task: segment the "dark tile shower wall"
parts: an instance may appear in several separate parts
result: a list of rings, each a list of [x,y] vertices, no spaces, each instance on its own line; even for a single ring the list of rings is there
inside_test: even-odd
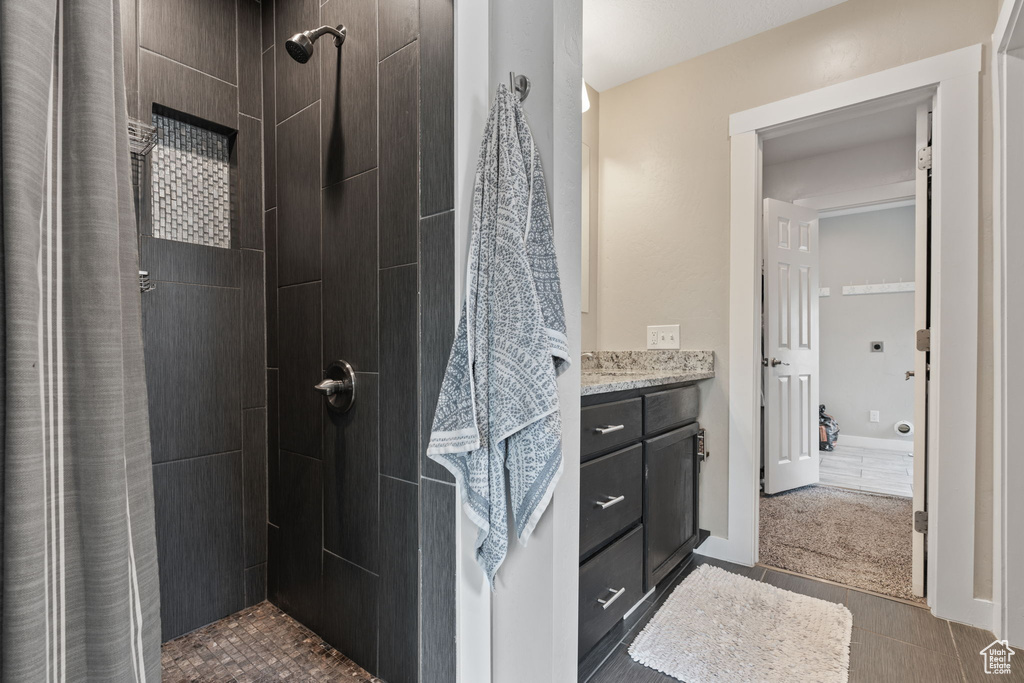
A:
[[[276,276],[271,250],[264,254],[262,35],[260,4],[254,0],[120,0],[129,115],[149,123],[154,106],[194,125],[228,135],[232,139],[231,224],[230,249],[156,238],[143,220],[139,262],[157,288],[143,295],[143,320],[149,397],[161,593],[163,638],[170,639],[265,599],[267,582],[267,481],[270,445],[277,442],[276,421],[268,425],[267,384],[276,400],[276,376],[267,373],[265,284]],[[203,210],[193,195],[175,207],[174,220],[186,221]],[[272,244],[276,242],[273,224],[266,226]],[[168,172],[184,172],[172,162]],[[187,184],[170,181],[165,188]]]
[[[269,535],[269,598],[372,673],[391,683],[455,681],[455,488],[448,474],[423,454],[454,329],[453,114],[453,0],[262,0],[264,199],[266,233]],[[357,374],[356,403],[345,416],[331,415],[312,388],[329,362],[349,360]],[[340,52],[327,37],[317,43],[314,57],[304,66],[291,60],[282,45],[295,32],[321,25],[345,23],[349,34]]]

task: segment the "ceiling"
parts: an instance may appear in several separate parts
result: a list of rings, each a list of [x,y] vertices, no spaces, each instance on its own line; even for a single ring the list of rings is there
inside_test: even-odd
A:
[[[833,152],[890,140],[909,138],[914,139],[916,135],[917,104],[908,104],[898,107],[863,115],[849,120],[841,120],[805,130],[765,140],[763,144],[763,164],[769,165],[813,157]]]
[[[599,91],[605,90],[839,4],[846,0],[583,0],[583,67],[585,81]]]

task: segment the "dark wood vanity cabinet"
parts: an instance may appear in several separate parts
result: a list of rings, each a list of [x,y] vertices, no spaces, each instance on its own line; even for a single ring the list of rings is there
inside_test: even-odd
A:
[[[697,452],[697,435],[699,430],[696,422],[657,437],[645,440],[643,445],[645,486],[643,518],[645,531],[645,586],[647,590],[655,586],[690,553],[697,544],[698,526],[697,488],[699,467]]]
[[[699,399],[699,389],[692,384],[638,389],[583,397],[581,413],[581,463],[579,653],[581,659],[638,602],[693,551],[699,540],[698,505],[699,456],[697,451]]]

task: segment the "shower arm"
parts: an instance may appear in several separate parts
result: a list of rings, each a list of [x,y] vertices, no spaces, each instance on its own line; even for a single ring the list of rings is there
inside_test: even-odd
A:
[[[336,47],[340,47],[346,38],[347,30],[343,24],[336,28],[328,25],[324,25],[314,30],[304,32],[309,39],[314,42],[323,35],[329,34],[334,36],[334,43]]]

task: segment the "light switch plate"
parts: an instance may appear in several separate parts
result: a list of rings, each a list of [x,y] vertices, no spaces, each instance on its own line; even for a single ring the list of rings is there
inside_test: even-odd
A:
[[[680,327],[677,323],[676,325],[668,325],[648,326],[647,331],[647,349],[680,349],[679,337],[680,331]]]

